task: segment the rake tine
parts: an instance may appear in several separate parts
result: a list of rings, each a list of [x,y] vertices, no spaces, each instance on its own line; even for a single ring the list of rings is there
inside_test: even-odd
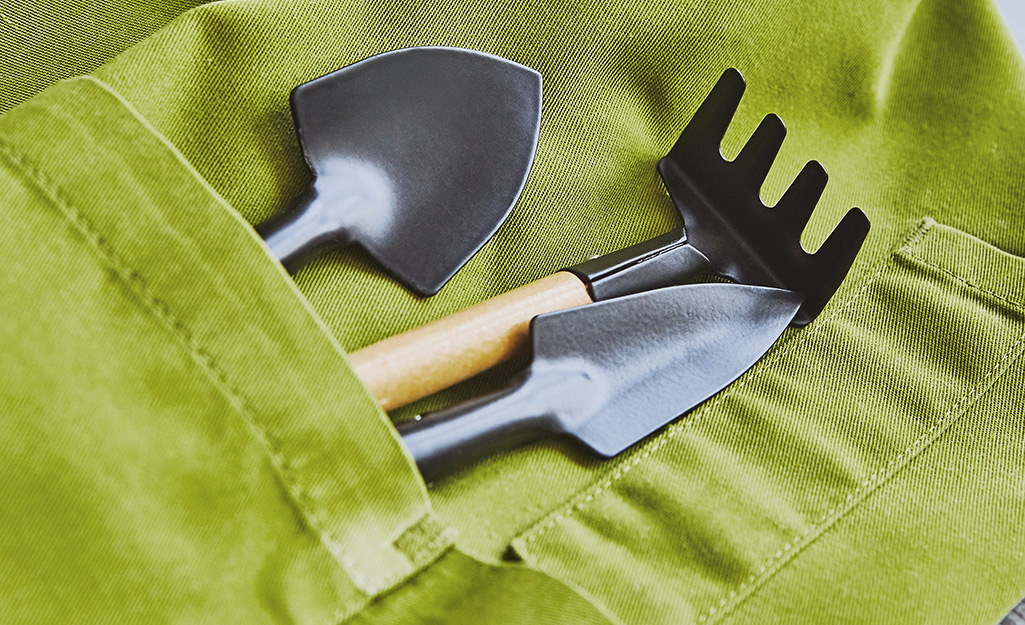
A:
[[[870,224],[867,215],[859,208],[851,208],[815,253],[809,256],[807,267],[818,267],[818,283],[814,289],[808,289],[808,294],[799,314],[795,319],[795,324],[802,325],[807,323],[823,309],[830,298],[843,281],[869,231]]]
[[[786,128],[782,120],[776,114],[768,114],[762,121],[734,161],[734,168],[739,174],[748,178],[753,183],[761,184],[764,180],[770,169],[786,135]]]
[[[845,215],[816,252],[810,256],[823,266],[841,268],[845,270],[852,264],[857,253],[869,230],[869,220],[861,208],[853,207]]]
[[[799,238],[812,214],[824,190],[828,180],[828,175],[820,163],[813,160],[807,163],[775,206],[773,212],[796,238]]]
[[[726,131],[736,111],[745,88],[745,82],[739,71],[730,67],[720,77],[683,131],[670,153],[680,157],[693,156],[694,151],[714,149],[716,154],[721,154],[719,148]]]
[[[744,90],[744,81],[739,72],[730,68],[723,73],[668,155],[659,161],[658,169],[667,191],[683,218],[688,245],[703,253],[719,275],[741,283],[769,286],[796,291],[806,298],[792,325],[807,325],[821,311],[849,271],[869,229],[868,218],[858,209],[849,212],[816,254],[809,254],[799,242],[829,179],[820,162],[808,161],[773,208],[768,208],[759,195],[762,187],[785,138],[786,128],[777,115],[766,115],[733,162],[726,161],[719,146]]]

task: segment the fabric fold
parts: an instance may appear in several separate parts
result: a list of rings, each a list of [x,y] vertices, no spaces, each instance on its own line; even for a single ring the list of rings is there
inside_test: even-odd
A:
[[[361,618],[377,622],[407,622],[413,611],[451,623],[476,623],[482,609],[496,622],[519,622],[526,614],[548,623],[609,625],[616,622],[575,589],[522,565],[483,563],[452,549],[454,530],[434,515],[418,474],[387,418],[351,371],[342,350],[249,226],[131,106],[98,79],[80,77],[57,85],[0,118],[0,180],[7,226],[0,233],[6,268],[0,274],[3,308],[0,403],[7,419],[0,435],[0,462],[21,474],[1,484],[0,610],[9,623],[128,621],[267,622],[325,625]]]
[[[628,623],[676,623],[681,613],[691,622],[813,623],[852,619],[848,605],[806,595],[817,579],[829,578],[863,593],[857,619],[877,623],[896,610],[905,622],[952,618],[960,622],[996,622],[1019,591],[1015,579],[994,574],[950,580],[955,558],[976,570],[1025,565],[1025,553],[1008,533],[1013,524],[990,522],[986,510],[1004,510],[1005,520],[1022,518],[1025,502],[1013,476],[1023,463],[1014,459],[1002,470],[992,460],[1025,442],[1015,428],[1025,336],[1025,258],[1010,255],[974,237],[926,219],[835,308],[785,339],[728,389],[609,466],[605,474],[513,542],[528,563],[579,586]],[[943,470],[954,463],[970,468],[970,486],[955,478],[944,490]],[[863,560],[863,553],[878,554],[873,566],[854,570],[837,563]],[[940,596],[925,578],[958,586],[958,594]],[[900,553],[900,563],[882,569],[886,552]],[[931,495],[947,505],[912,502]],[[892,597],[892,586],[906,589],[906,595]]]
[[[453,623],[545,621],[896,622],[991,620],[1023,593],[1006,581],[1021,569],[1021,435],[1020,255],[1025,254],[1021,145],[1025,139],[1025,66],[989,0],[868,0],[859,3],[599,2],[229,0],[194,7],[85,78],[57,86],[0,117],[0,256],[0,402],[5,418],[0,435],[0,612],[15,622],[293,622],[319,625],[352,619],[401,622],[404,614]],[[628,460],[649,456],[612,481],[623,461],[605,462],[558,440],[495,456],[426,490],[386,420],[348,369],[341,347],[353,350],[584,260],[663,233],[680,222],[653,169],[724,68],[738,67],[749,83],[721,150],[734,156],[764,115],[778,112],[790,131],[761,191],[770,205],[809,159],[820,160],[832,178],[802,238],[812,250],[851,205],[865,209],[874,226],[852,272],[816,325],[784,337],[773,362],[665,435],[639,444]],[[288,114],[287,93],[296,85],[378,52],[412,45],[461,45],[526,63],[544,74],[545,101],[538,155],[518,205],[498,233],[435,298],[417,299],[377,269],[357,248],[326,256],[289,280],[247,226],[281,210],[310,183]],[[497,370],[396,412],[398,420],[495,389],[512,369]],[[924,226],[916,243],[894,253],[906,231],[925,213],[946,225]],[[194,3],[161,0],[161,22]],[[50,62],[33,75],[50,81]]]
[[[0,150],[8,170],[4,185],[31,195],[31,204],[7,195],[7,252],[25,267],[39,267],[37,275],[8,286],[4,295],[10,329],[27,316],[38,322],[16,349],[6,349],[7,371],[16,373],[5,399],[19,404],[32,395],[39,406],[77,396],[62,415],[49,409],[36,416],[74,437],[74,422],[97,419],[122,431],[134,453],[109,457],[130,478],[139,471],[138,483],[124,484],[126,506],[132,503],[131,487],[143,488],[146,456],[155,444],[180,453],[196,446],[197,473],[216,474],[219,481],[269,479],[277,491],[261,494],[292,510],[293,532],[321,542],[340,568],[348,582],[339,591],[354,605],[394,586],[440,555],[451,543],[451,531],[433,521],[423,484],[389,422],[349,369],[341,349],[249,227],[156,132],[119,97],[95,79],[83,78],[63,83],[5,115],[0,123]],[[160,414],[181,419],[166,441],[137,439],[141,428]],[[81,334],[67,333],[73,294],[84,312],[100,306]],[[41,330],[62,333],[61,349],[52,354],[27,339]],[[162,503],[190,508],[215,504],[202,497],[183,496]],[[257,454],[236,465],[231,441]],[[400,539],[413,526],[422,536],[413,551]],[[6,434],[31,444],[32,434],[12,426]],[[138,396],[127,391],[136,375],[144,376]],[[170,352],[186,360],[176,367],[162,362]],[[26,362],[26,353],[48,356],[50,363]],[[213,394],[216,415],[199,404]],[[38,441],[42,463],[52,462],[42,441]],[[63,293],[51,299],[34,284]],[[126,363],[136,363],[139,370],[125,370]],[[69,249],[53,253],[59,243]],[[188,372],[188,384],[177,379]]]

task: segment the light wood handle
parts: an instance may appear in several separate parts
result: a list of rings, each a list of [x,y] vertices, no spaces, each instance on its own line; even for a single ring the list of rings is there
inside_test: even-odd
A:
[[[410,331],[394,336],[350,354],[350,362],[354,370],[385,410],[391,410],[463,381],[511,357],[527,345],[529,322],[536,315],[592,303],[586,286],[574,273],[558,272]]]

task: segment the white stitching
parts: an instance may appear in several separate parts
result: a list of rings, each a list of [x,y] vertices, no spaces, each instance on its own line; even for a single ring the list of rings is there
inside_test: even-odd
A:
[[[625,461],[601,484],[587,495],[552,515],[545,523],[538,525],[523,537],[524,542],[530,543],[560,522],[572,516],[575,512],[583,509],[597,496],[609,488],[639,463],[666,445],[670,439],[700,422],[704,416],[746,385],[751,379],[756,378],[765,369],[770,367],[803,344],[821,328],[825,322],[842,314],[874,283],[893,262],[893,256],[881,262],[879,268],[850,298],[835,308],[829,316],[822,319],[813,327],[801,332],[799,336],[781,349],[770,359],[760,362],[737,381],[723,392],[710,404],[703,407],[689,419],[681,421],[669,426],[665,432],[638,454]],[[931,227],[931,223],[923,222],[915,232],[912,239],[924,233]]]
[[[1004,366],[1025,342],[1025,334],[1022,334],[980,382],[974,386],[925,432],[900,453],[862,482],[856,489],[849,493],[839,505],[835,505],[809,527],[807,531],[791,540],[760,566],[758,570],[736,588],[732,590],[697,620],[700,624],[712,619],[717,620],[737,607],[766,581],[779,571],[799,553],[854,508],[877,488],[884,484],[941,435],[958,418],[949,419],[962,405],[978,396],[981,389],[999,372],[1006,370]]]

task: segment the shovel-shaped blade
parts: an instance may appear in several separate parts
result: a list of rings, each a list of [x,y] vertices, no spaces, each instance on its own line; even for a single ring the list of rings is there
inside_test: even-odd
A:
[[[700,284],[659,289],[536,317],[531,325],[534,356],[531,365],[508,389],[398,425],[404,441],[426,479],[437,478],[499,451],[558,434],[574,437],[603,456],[616,455],[727,386],[755,363],[778,338],[801,306],[800,294],[775,288],[728,284]]]
[[[319,249],[350,241],[357,243],[395,277],[420,295],[433,295],[491,237],[510,212],[525,184],[538,140],[541,100],[541,77],[535,70],[493,55],[464,49],[429,47],[398,50],[374,56],[295,88],[291,96],[292,113],[305,157],[316,178],[312,193],[303,200],[304,228],[290,227],[301,244],[316,238]],[[304,252],[301,259],[278,257],[294,270],[309,256]],[[287,250],[290,244],[277,234],[267,242]]]

